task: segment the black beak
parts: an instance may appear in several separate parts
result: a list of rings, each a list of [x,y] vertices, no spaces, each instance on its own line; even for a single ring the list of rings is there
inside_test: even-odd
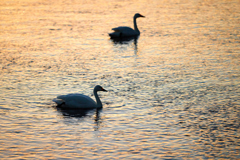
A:
[[[107,92],[109,92],[103,88],[102,87],[102,91]]]

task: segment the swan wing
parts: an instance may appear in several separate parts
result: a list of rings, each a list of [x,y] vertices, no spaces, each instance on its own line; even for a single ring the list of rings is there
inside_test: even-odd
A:
[[[115,28],[113,28],[111,29],[115,32],[108,34],[112,37],[120,37],[135,36],[139,34],[136,32],[136,31],[129,27],[122,26]]]
[[[97,105],[95,101],[89,97],[85,95],[81,94],[69,94],[67,95],[62,95],[57,97],[57,100],[53,101],[56,102],[58,104],[57,102],[62,102],[62,103],[64,102],[66,108],[96,108],[96,104]]]

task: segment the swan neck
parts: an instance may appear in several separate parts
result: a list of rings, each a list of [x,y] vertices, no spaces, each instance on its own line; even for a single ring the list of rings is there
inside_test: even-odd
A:
[[[97,93],[98,92],[94,90],[94,95],[96,99],[97,104],[97,108],[102,108],[102,102],[101,102],[99,97]]]
[[[134,15],[133,20],[134,26],[134,30],[139,33],[140,33],[139,28],[138,30],[136,19],[137,19]]]

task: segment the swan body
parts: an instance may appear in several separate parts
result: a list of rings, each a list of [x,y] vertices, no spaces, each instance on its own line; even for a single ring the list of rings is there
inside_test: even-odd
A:
[[[107,90],[106,90],[99,85],[98,85],[94,88],[93,92],[96,99],[96,102],[92,99],[89,97],[85,95],[76,93],[76,94],[61,95],[54,99],[52,100],[59,106],[57,107],[66,108],[85,109],[96,108],[102,108],[102,104],[99,97],[98,96],[97,92],[99,91],[103,91],[107,92]]]
[[[135,29],[129,28],[131,27],[121,26],[116,28],[112,28],[113,32],[114,31],[113,33],[109,33],[109,36],[112,38],[130,37],[135,36],[139,36],[140,34],[140,32],[137,26],[136,19],[140,17],[144,17],[144,16],[138,13],[136,13],[133,18],[134,28]]]

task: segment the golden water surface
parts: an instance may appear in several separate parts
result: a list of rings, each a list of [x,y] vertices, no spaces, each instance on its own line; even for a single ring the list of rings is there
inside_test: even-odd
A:
[[[240,0],[119,0],[94,0],[90,1],[78,0],[0,0],[0,7],[0,145],[0,159],[7,159],[240,159],[240,44]],[[98,83],[110,92],[99,93],[103,104],[103,109],[99,111],[94,110],[86,111],[65,111],[57,109],[52,101],[57,95],[72,93],[81,93],[93,97],[92,90]],[[133,27],[132,16],[138,12],[146,17],[137,19],[138,26],[141,34],[138,40],[125,42],[115,42],[109,39],[108,34],[112,28],[119,26],[128,26]]]

